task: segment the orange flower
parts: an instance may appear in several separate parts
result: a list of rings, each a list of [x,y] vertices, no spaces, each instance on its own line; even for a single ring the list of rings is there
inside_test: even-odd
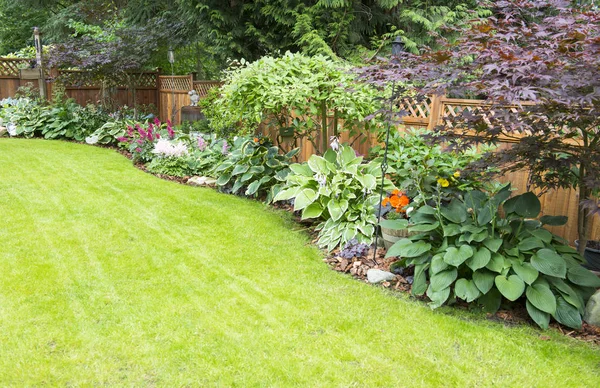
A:
[[[386,197],[385,200],[384,198],[381,204],[383,206],[387,206],[387,205],[390,201],[390,199]]]
[[[256,138],[252,139],[255,140],[253,141],[258,143],[259,142],[259,138],[254,137]]]

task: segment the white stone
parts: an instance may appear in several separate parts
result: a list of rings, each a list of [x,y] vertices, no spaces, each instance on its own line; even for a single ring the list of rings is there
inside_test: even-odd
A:
[[[385,281],[390,281],[395,279],[395,275],[393,273],[377,269],[369,269],[367,272],[367,278],[368,282],[373,284],[378,283]]]
[[[600,291],[597,291],[589,300],[587,303],[585,312],[584,319],[588,324],[600,327]]]
[[[213,185],[216,183],[216,179],[215,179],[211,177],[202,176],[204,177],[197,176],[191,177],[193,178],[188,179],[187,183],[194,186],[202,186]]]

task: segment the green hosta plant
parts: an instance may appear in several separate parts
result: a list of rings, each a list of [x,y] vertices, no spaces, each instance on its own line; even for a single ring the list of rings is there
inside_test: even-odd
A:
[[[404,264],[415,264],[413,293],[419,295],[426,294],[431,301],[431,307],[436,308],[457,298],[483,306],[486,311],[495,312],[504,300],[511,302],[523,300],[530,316],[540,327],[547,328],[551,317],[562,324],[575,328],[581,327],[586,300],[600,287],[600,279],[581,266],[583,259],[565,241],[546,230],[543,225],[557,226],[566,223],[566,217],[556,216],[543,216],[538,219],[541,208],[538,198],[530,192],[510,198],[509,184],[492,195],[477,191],[470,191],[446,204],[438,202],[436,207],[425,205],[411,213],[410,222],[403,220],[395,221],[395,226],[400,229],[406,228],[419,234],[399,241],[389,249],[387,256],[399,256]],[[394,221],[386,221],[386,227],[394,226]]]
[[[479,150],[474,147],[463,151],[450,151],[438,144],[433,146],[427,142],[423,136],[428,131],[415,129],[400,133],[394,130],[390,135],[388,150],[388,172],[392,181],[404,190],[414,203],[423,204],[440,189],[447,197],[457,192],[481,188],[487,179],[488,175],[474,174],[467,171],[467,167],[481,158],[484,153],[493,148],[489,146],[481,146]],[[385,149],[378,145],[371,148],[370,154],[375,157],[383,157]]]
[[[244,194],[248,196],[259,196],[266,195],[266,202],[270,203],[281,188],[289,172],[289,164],[292,157],[298,153],[299,149],[295,149],[284,155],[279,154],[279,149],[271,144],[264,138],[247,138],[239,137],[234,141],[233,149],[226,159],[214,169],[214,174],[218,176],[216,184],[221,188],[228,189],[232,193],[238,193],[241,189],[245,189]],[[223,152],[227,154],[227,144],[225,143]]]
[[[355,238],[361,243],[371,244],[377,222],[375,209],[379,201],[379,190],[381,186],[381,165],[377,162],[363,163],[363,158],[358,156],[351,147],[343,146],[336,152],[330,149],[322,156],[312,155],[307,163],[290,165],[292,172],[287,178],[286,188],[275,196],[275,201],[294,199],[294,211],[302,211],[302,219],[318,219],[323,221],[318,225],[319,235],[318,245],[331,250]],[[387,190],[391,190],[393,186],[387,179],[384,184]]]

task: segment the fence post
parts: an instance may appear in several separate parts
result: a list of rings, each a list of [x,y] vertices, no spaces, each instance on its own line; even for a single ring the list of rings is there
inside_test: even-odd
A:
[[[435,94],[437,95],[432,95],[431,100],[431,107],[428,126],[427,127],[428,130],[431,130],[437,126],[441,122],[442,110],[442,101],[443,95],[439,95]]]

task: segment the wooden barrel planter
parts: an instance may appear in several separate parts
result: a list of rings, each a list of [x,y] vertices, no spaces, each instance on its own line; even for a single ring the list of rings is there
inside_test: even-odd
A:
[[[391,229],[383,227],[380,227],[383,240],[385,248],[388,249],[396,242],[401,239],[412,235],[414,234],[406,229],[399,230],[395,229]]]

